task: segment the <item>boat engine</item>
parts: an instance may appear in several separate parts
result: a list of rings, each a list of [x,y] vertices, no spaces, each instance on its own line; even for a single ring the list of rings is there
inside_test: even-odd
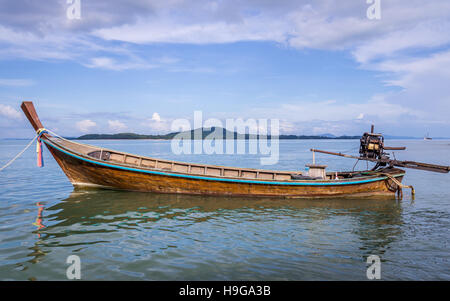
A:
[[[360,148],[359,152],[361,157],[366,158],[381,159],[385,155],[384,150],[384,138],[381,134],[377,134],[373,133],[374,127],[372,124],[371,133],[364,133],[360,140]]]
[[[316,152],[333,155],[360,160],[375,162],[376,163],[372,170],[376,170],[380,167],[385,167],[383,166],[409,168],[444,173],[450,172],[450,166],[446,166],[412,161],[401,161],[396,159],[393,151],[392,154],[395,159],[390,159],[390,154],[384,151],[404,150],[407,148],[403,146],[398,147],[386,146],[384,144],[384,138],[382,134],[374,134],[374,126],[372,125],[370,133],[364,133],[360,140],[360,144],[359,157],[342,153],[340,151],[339,153],[315,149],[310,149],[313,153],[313,163],[314,161],[314,153]]]
[[[378,167],[385,166],[389,163],[392,167],[392,160],[389,159],[389,154],[384,151],[389,150],[405,150],[405,147],[389,147],[384,145],[384,138],[382,134],[378,134],[374,133],[374,127],[372,124],[370,133],[364,133],[360,140],[360,148],[359,152],[361,158],[367,158],[381,160],[384,162],[378,161],[373,169],[377,169]]]

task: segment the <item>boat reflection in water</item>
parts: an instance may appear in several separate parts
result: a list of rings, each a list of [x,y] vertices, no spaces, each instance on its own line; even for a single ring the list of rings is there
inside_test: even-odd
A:
[[[294,279],[311,278],[328,279],[318,271],[305,272],[309,269],[316,269],[318,265],[336,271],[336,275],[365,267],[364,258],[372,254],[382,255],[393,241],[400,235],[402,220],[400,203],[393,198],[337,199],[291,199],[196,196],[169,194],[159,194],[102,190],[76,190],[66,199],[44,209],[44,221],[47,226],[36,231],[41,236],[29,256],[37,255],[36,248],[41,249],[38,256],[51,256],[52,252],[65,248],[64,257],[68,254],[79,254],[85,266],[91,264],[97,268],[87,268],[84,279],[184,279],[188,280],[205,279]],[[103,269],[104,278],[99,278],[99,269]]]

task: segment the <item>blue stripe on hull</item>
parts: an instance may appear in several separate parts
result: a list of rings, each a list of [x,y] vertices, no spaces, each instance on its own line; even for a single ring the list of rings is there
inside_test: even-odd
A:
[[[199,176],[180,174],[168,173],[156,171],[140,169],[116,165],[109,164],[104,162],[99,162],[88,159],[74,154],[66,151],[55,145],[51,141],[43,140],[46,144],[70,156],[86,162],[115,169],[125,170],[130,171],[150,174],[154,174],[173,177],[188,178],[192,179],[213,181],[230,182],[241,183],[254,184],[277,185],[302,186],[329,186],[350,185],[367,183],[374,182],[387,179],[387,177],[381,177],[363,180],[354,181],[338,182],[288,182],[267,181],[249,180],[235,179],[219,178]],[[396,177],[402,176],[405,174],[401,174],[393,176]]]

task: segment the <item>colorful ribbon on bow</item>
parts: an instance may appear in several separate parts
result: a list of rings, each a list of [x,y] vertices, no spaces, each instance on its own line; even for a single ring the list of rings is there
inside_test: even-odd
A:
[[[39,167],[43,167],[44,165],[43,155],[43,151],[41,137],[42,134],[47,133],[47,131],[43,129],[40,129],[38,132],[37,145],[36,144],[37,160],[37,166]]]
[[[43,167],[44,165],[42,149],[42,143],[40,137],[38,137],[37,140],[36,150],[37,154],[37,166],[39,167]]]

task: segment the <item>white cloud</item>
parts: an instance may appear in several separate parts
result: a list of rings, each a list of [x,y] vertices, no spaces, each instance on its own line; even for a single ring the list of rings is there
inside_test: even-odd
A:
[[[82,48],[86,48],[88,45],[76,35],[73,35],[69,37],[61,33],[52,34],[49,32],[45,34],[41,33],[41,34],[34,33],[30,30],[24,30],[21,28],[10,28],[0,22],[0,42],[3,46],[0,50],[0,57],[5,58],[23,58],[35,60],[58,59],[73,59],[78,56],[75,54]]]
[[[14,119],[18,120],[22,119],[22,114],[16,110],[12,107],[8,105],[6,105],[0,104],[0,115],[10,119]]]
[[[52,58],[75,60],[88,67],[115,70],[153,68],[160,65],[177,63],[179,59],[164,56],[159,59],[144,59],[132,44],[177,43],[199,44],[228,43],[243,41],[272,41],[300,49],[307,48],[333,50],[350,50],[358,62],[367,63],[376,58],[387,57],[409,49],[438,47],[450,42],[450,2],[446,0],[423,1],[419,0],[396,0],[382,1],[382,20],[375,21],[366,19],[366,11],[369,6],[365,1],[291,0],[279,2],[263,1],[210,1],[202,0],[188,1],[180,0],[147,2],[139,0],[129,1],[125,4],[120,1],[89,1],[83,4],[82,19],[75,22],[66,20],[64,6],[60,1],[55,0],[36,5],[25,4],[17,1],[16,8],[7,6],[0,14],[0,41],[3,45],[0,51],[0,57],[22,57],[39,60]],[[124,45],[110,44],[111,40],[131,43]],[[110,55],[120,55],[114,58]]]
[[[165,64],[174,64],[180,61],[180,59],[175,57],[166,56],[162,56],[156,60],[158,63]]]
[[[31,86],[35,84],[34,81],[27,79],[14,79],[0,78],[0,86],[4,86],[19,87]]]
[[[252,114],[259,116],[264,116],[291,121],[326,120],[333,121],[361,119],[360,117],[375,116],[388,119],[397,118],[402,115],[421,116],[422,112],[410,108],[406,106],[390,103],[385,100],[386,96],[382,95],[378,95],[365,102],[359,103],[345,103],[341,101],[301,101],[281,104],[274,107],[268,107],[260,109],[253,109]]]
[[[184,24],[173,21],[163,21],[159,20],[143,21],[130,25],[128,24],[117,27],[100,29],[94,32],[94,34],[106,40],[116,40],[142,44],[149,43],[180,43],[199,44],[222,43],[229,43],[241,41],[274,41],[283,42],[286,32],[282,31],[283,24],[276,25],[274,19],[270,30],[264,26],[265,19],[256,17],[246,20],[242,23],[238,23],[232,24],[219,21],[201,24]]]
[[[161,122],[161,118],[159,114],[156,112],[154,113],[153,113],[151,121],[152,120],[157,122]]]
[[[352,53],[358,62],[365,63],[369,62],[375,59],[391,56],[401,51],[412,49],[432,49],[450,43],[450,22],[446,20],[434,20],[420,23],[410,28],[406,28],[402,30],[396,30],[387,33],[379,37],[370,40],[357,47]]]
[[[141,124],[150,129],[151,131],[159,133],[163,132],[167,132],[170,131],[171,121],[171,120],[162,119],[159,113],[155,112],[154,111],[151,118],[147,119],[146,121]]]
[[[270,119],[275,118],[280,120],[280,132],[284,134],[320,134],[329,133],[337,135],[352,134],[358,134],[368,129],[371,124],[380,125],[386,125],[383,129],[385,133],[392,134],[392,128],[388,126],[405,127],[412,121],[426,119],[426,114],[422,110],[405,105],[394,103],[392,100],[395,94],[388,94],[384,95],[377,95],[367,101],[356,103],[349,103],[337,100],[319,101],[301,101],[277,104],[276,106],[267,106],[250,110],[246,118],[265,118]]]
[[[115,132],[119,132],[124,130],[128,127],[126,125],[118,120],[108,120],[108,125],[110,129],[111,130]]]
[[[361,59],[368,59],[368,56],[386,54],[417,46],[431,47],[447,43],[449,30],[447,25],[443,25],[449,19],[450,3],[445,0],[424,1],[414,0],[407,1],[392,0],[382,5],[382,19],[378,21],[368,20],[366,16],[367,4],[363,1],[335,1],[319,0],[307,1],[285,1],[276,5],[246,1],[231,4],[214,2],[195,1],[184,1],[176,5],[170,4],[159,6],[152,15],[142,15],[134,21],[115,26],[96,28],[93,34],[106,40],[115,40],[141,44],[156,43],[185,43],[196,44],[229,43],[240,41],[273,41],[299,48],[334,49],[344,49],[355,50],[355,56]]]
[[[123,70],[132,69],[151,69],[157,67],[156,65],[153,65],[140,60],[138,61],[132,61],[118,62],[115,59],[107,57],[95,57],[90,60],[90,62],[85,64],[86,67],[93,68],[97,68],[113,70],[119,71]]]
[[[76,123],[76,127],[82,132],[85,133],[89,132],[92,128],[96,127],[98,125],[96,123],[88,119],[84,120],[83,120]]]
[[[272,1],[257,1],[157,0],[151,1],[131,0],[126,3],[117,0],[83,2],[82,20],[75,22],[67,21],[64,12],[64,3],[56,0],[36,4],[23,0],[16,0],[0,8],[0,58],[23,58],[37,60],[75,60],[86,67],[110,70],[147,69],[164,66],[175,72],[210,72],[216,70],[210,66],[183,66],[182,60],[168,55],[148,57],[137,44],[174,43],[205,44],[230,43],[242,41],[269,41],[298,49],[343,50],[349,52],[362,68],[383,72],[386,84],[402,87],[402,91],[375,96],[370,100],[361,100],[357,103],[335,102],[304,102],[286,103],[270,110],[281,117],[287,116],[283,126],[287,129],[292,128],[298,115],[301,121],[322,120],[336,122],[346,120],[364,122],[371,118],[382,119],[387,122],[392,119],[405,120],[409,123],[416,121],[447,122],[450,109],[450,70],[450,40],[450,0],[396,0],[382,1],[382,19],[375,21],[366,19],[366,11],[369,5],[364,1],[298,0]],[[163,127],[167,125],[156,112],[147,125],[153,127]],[[3,85],[16,86],[33,84],[22,80],[3,79]]]
[[[388,84],[399,86],[404,89],[398,93],[386,95],[385,100],[422,113],[421,120],[413,120],[417,122],[436,122],[450,124],[448,116],[448,112],[450,112],[450,87],[448,84],[450,81],[450,51],[444,51],[421,58],[384,61],[373,66],[378,70],[388,72],[392,74],[391,79],[387,81]]]

